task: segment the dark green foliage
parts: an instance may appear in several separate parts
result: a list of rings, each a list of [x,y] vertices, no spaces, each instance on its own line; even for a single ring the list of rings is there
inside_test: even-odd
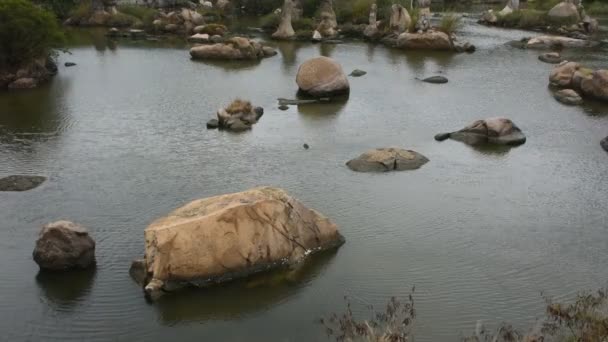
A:
[[[113,15],[107,20],[106,25],[112,27],[129,27],[133,25],[138,22],[138,19],[130,15],[125,14],[120,12]]]
[[[153,22],[157,17],[159,12],[155,9],[147,7],[142,6],[130,5],[123,5],[118,7],[119,12],[133,17],[137,19],[141,22],[144,28],[149,29],[153,29]]]
[[[295,31],[308,30],[313,30],[314,26],[314,22],[312,19],[308,18],[301,18],[297,20],[292,20],[292,26]]]
[[[274,13],[269,13],[261,18],[260,21],[260,26],[264,29],[270,30],[271,29],[275,29],[279,26],[280,20],[280,16]]]
[[[544,11],[548,11],[549,10],[559,3],[562,0],[533,0],[535,1],[530,1],[526,4],[528,9],[532,9]]]
[[[29,62],[33,59],[47,56],[53,48],[60,46],[63,42],[64,37],[55,17],[52,13],[33,4],[27,0],[0,0],[0,67],[12,67]]]
[[[608,0],[597,0],[593,2],[585,5],[586,10],[588,14],[597,15],[608,15]]]
[[[36,0],[33,2],[52,12],[59,18],[65,19],[69,16],[71,12],[76,6],[78,0]]]

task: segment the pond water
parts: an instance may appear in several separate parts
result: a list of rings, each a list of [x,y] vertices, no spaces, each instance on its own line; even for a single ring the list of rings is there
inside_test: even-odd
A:
[[[592,102],[576,108],[555,102],[547,85],[551,65],[537,61],[538,52],[510,48],[503,43],[534,33],[482,27],[470,21],[461,34],[477,46],[475,54],[404,52],[354,41],[339,45],[277,44],[279,55],[256,63],[207,63],[190,61],[186,45],[180,42],[108,42],[96,31],[74,33],[71,55],[60,55],[60,74],[48,85],[32,91],[0,94],[0,175],[35,174],[50,178],[41,187],[25,193],[0,193],[0,330],[7,341],[202,341],[312,341],[325,339],[318,318],[345,310],[343,296],[349,296],[356,312],[366,318],[369,304],[380,308],[391,296],[406,296],[414,285],[418,316],[415,328],[417,341],[454,341],[473,330],[478,319],[491,324],[506,321],[525,328],[544,312],[542,292],[560,300],[571,299],[578,291],[606,286],[608,257],[608,155],[598,144],[608,133],[608,106]],[[348,242],[336,252],[319,256],[289,274],[276,274],[205,290],[185,291],[150,305],[127,273],[131,260],[143,256],[143,231],[150,222],[193,199],[242,190],[262,184],[282,187],[306,204],[336,221]],[[60,219],[69,219],[87,226],[97,241],[97,270],[60,276],[41,274],[30,256],[41,225]],[[369,72],[362,78],[350,78],[351,94],[347,102],[277,109],[276,98],[296,96],[295,74],[300,63],[319,54],[338,59],[347,73],[358,67]],[[497,116],[510,117],[529,137],[525,145],[511,149],[476,149],[455,141],[435,142],[434,134],[461,128],[475,119]],[[369,148],[398,145],[425,154],[431,161],[417,171],[384,174],[351,173],[344,163]],[[216,109],[238,96],[264,107],[266,113],[250,133],[234,134],[204,128]],[[608,51],[605,45],[597,49],[563,54],[593,67],[608,67]],[[444,85],[425,84],[414,79],[440,73],[451,81]],[[77,67],[63,68],[64,61],[77,62]]]

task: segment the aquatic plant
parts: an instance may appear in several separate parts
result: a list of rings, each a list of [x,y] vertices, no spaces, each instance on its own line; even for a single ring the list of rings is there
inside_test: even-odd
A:
[[[413,287],[411,293],[406,300],[397,299],[396,297],[392,297],[387,304],[383,312],[374,312],[373,307],[370,307],[372,314],[370,318],[366,320],[357,320],[354,316],[349,300],[345,296],[346,306],[346,311],[340,315],[332,314],[329,318],[320,320],[320,323],[324,326],[327,336],[338,341],[358,341],[381,342],[401,342],[410,341],[413,326],[416,313],[414,306],[413,294],[415,289]]]
[[[438,27],[439,30],[449,35],[456,32],[457,30],[461,28],[462,24],[462,19],[459,15],[452,13],[447,13],[442,17]]]
[[[64,42],[64,37],[55,17],[52,13],[26,0],[2,0],[0,3],[0,68],[8,68],[28,63],[37,58],[47,57],[53,49],[58,47]]]

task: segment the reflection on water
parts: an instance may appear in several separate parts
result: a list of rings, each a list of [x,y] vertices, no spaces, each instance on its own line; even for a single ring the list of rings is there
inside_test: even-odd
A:
[[[86,270],[76,270],[65,272],[56,272],[40,271],[36,276],[36,282],[39,287],[41,295],[50,306],[57,310],[66,311],[70,311],[78,304],[85,300],[89,293],[95,278],[96,271],[94,267]]]
[[[314,255],[309,259],[289,269],[279,270],[261,274],[245,279],[234,281],[221,286],[214,286],[203,289],[193,288],[165,295],[157,302],[152,304],[160,316],[160,320],[163,324],[174,325],[200,321],[238,319],[268,310],[277,305],[286,301],[301,289],[310,286],[316,277],[322,275],[327,265],[337,252],[333,250]]]

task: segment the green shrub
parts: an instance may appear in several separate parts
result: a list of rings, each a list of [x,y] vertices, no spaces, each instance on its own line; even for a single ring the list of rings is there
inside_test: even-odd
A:
[[[72,10],[70,16],[74,21],[79,22],[79,21],[87,19],[92,13],[92,2],[89,0],[85,0],[81,2]]]
[[[320,0],[302,0],[303,14],[304,17],[314,17],[317,12],[318,9],[320,4]]]
[[[608,2],[601,2],[597,0],[593,2],[586,6],[586,11],[588,14],[599,15],[608,15]]]
[[[549,10],[559,3],[562,0],[536,0],[532,1],[527,2],[527,8],[530,9],[543,11],[547,11]]]
[[[157,17],[159,13],[156,9],[153,9],[148,7],[132,5],[123,5],[118,7],[118,11],[124,14],[129,15],[138,19],[142,23],[142,27],[146,29],[153,29],[153,22]]]
[[[458,30],[462,25],[461,16],[458,15],[453,13],[447,13],[442,17],[438,27],[439,30],[449,35],[450,35]]]
[[[409,26],[407,30],[408,32],[412,33],[416,32],[419,19],[420,19],[420,12],[418,8],[416,8],[411,11],[410,10],[410,15],[411,21]]]
[[[36,0],[33,2],[52,12],[59,18],[67,18],[76,5],[76,0]]]
[[[270,13],[260,18],[260,26],[264,29],[276,29],[279,25],[281,20],[280,16],[274,13]]]
[[[52,50],[62,44],[64,38],[56,19],[52,13],[37,6],[26,0],[2,0],[0,3],[0,67],[12,67],[17,66],[21,63],[26,63],[36,58],[46,57]]]
[[[367,23],[369,20],[369,14],[371,7],[374,2],[373,0],[356,0],[352,5],[353,18],[356,23]]]
[[[310,18],[300,18],[300,19],[292,21],[292,26],[295,31],[309,30],[313,30],[314,28],[314,21]]]
[[[139,21],[136,17],[122,13],[119,12],[111,16],[106,23],[107,26],[118,27],[128,27],[133,25]]]

